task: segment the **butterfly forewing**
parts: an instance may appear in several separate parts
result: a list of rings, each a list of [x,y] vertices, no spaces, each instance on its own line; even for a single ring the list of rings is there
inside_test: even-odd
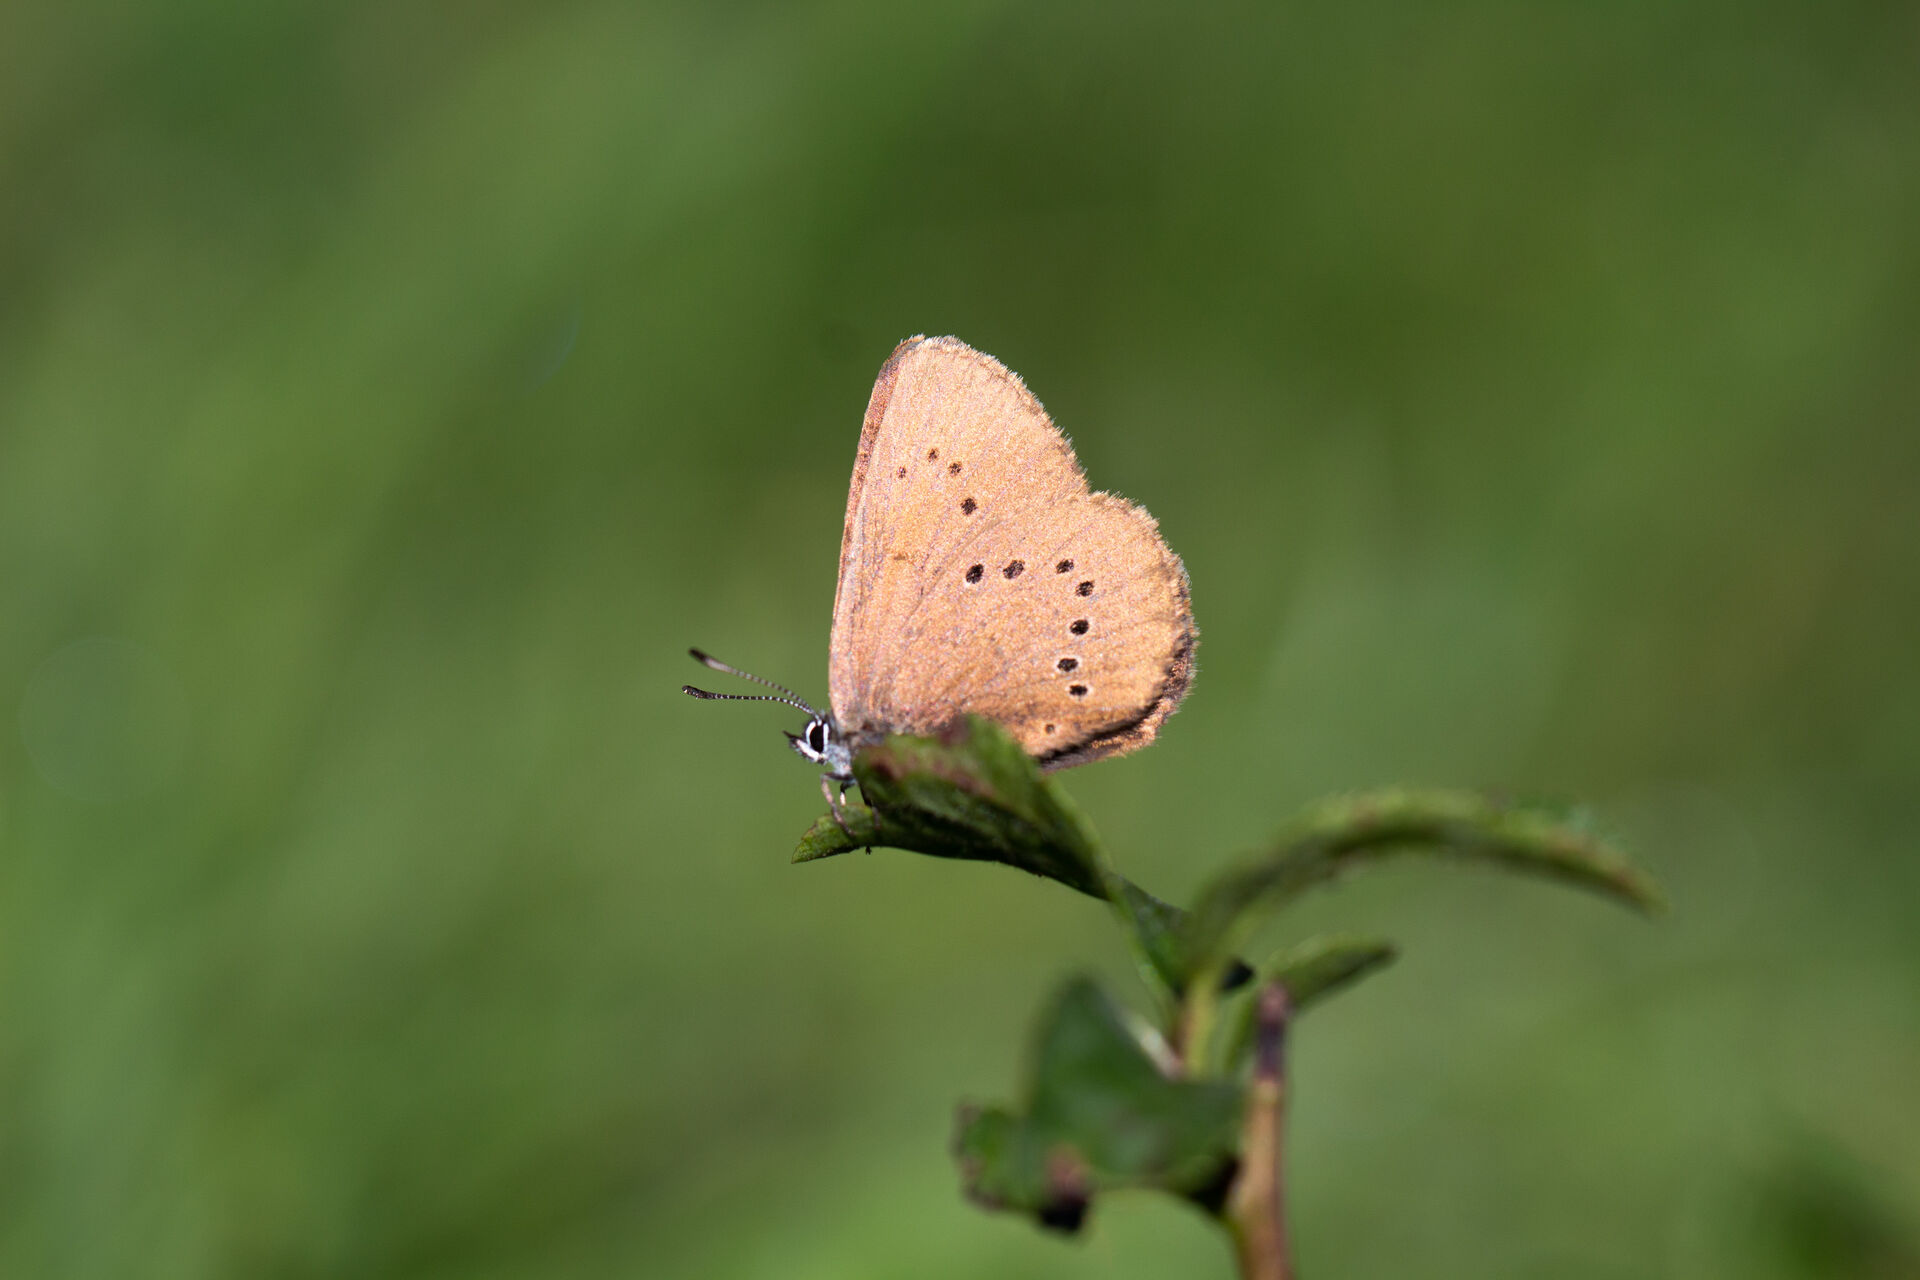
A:
[[[929,733],[970,712],[1004,724],[1029,752],[1054,766],[1076,763],[1146,745],[1179,702],[1190,680],[1195,635],[1183,567],[1162,542],[1148,513],[1114,496],[1090,493],[1069,444],[1018,378],[997,361],[949,337],[903,342],[881,372],[868,408],[849,497],[832,636],[830,685],[836,721],[856,743],[889,732]]]

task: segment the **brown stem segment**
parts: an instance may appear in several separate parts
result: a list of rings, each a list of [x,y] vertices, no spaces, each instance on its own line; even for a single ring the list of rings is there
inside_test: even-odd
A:
[[[1255,1059],[1243,1127],[1240,1171],[1230,1191],[1226,1208],[1243,1280],[1294,1280],[1284,1217],[1282,1146],[1285,1093],[1285,1036],[1291,1008],[1286,988],[1277,982],[1267,985],[1258,994]]]

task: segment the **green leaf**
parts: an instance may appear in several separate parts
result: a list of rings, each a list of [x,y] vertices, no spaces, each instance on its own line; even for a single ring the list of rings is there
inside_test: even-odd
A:
[[[858,754],[853,767],[867,804],[847,804],[839,821],[831,813],[816,820],[800,840],[792,861],[806,862],[874,846],[895,847],[940,857],[999,862],[1032,872],[1113,904],[1130,927],[1140,956],[1171,992],[1183,990],[1193,972],[1182,943],[1185,914],[1108,869],[1093,830],[1062,791],[998,724],[974,717],[938,740],[896,736]],[[1246,980],[1252,970],[1236,963],[1222,979],[1229,989]]]
[[[1154,1188],[1202,1200],[1224,1183],[1234,1166],[1242,1104],[1240,1086],[1226,1081],[1190,1081],[1168,1078],[1128,1027],[1123,1014],[1090,978],[1072,980],[1057,997],[1042,1023],[1023,1109],[961,1109],[955,1151],[968,1195],[986,1207],[1032,1214],[1043,1226],[1077,1231],[1095,1194],[1121,1188]]]
[[[1276,981],[1287,991],[1288,1004],[1293,1016],[1337,991],[1355,983],[1391,963],[1399,955],[1397,946],[1384,940],[1343,935],[1329,935],[1310,938],[1273,956],[1259,968],[1257,987],[1262,988]],[[1250,1044],[1256,1003],[1248,999],[1235,1011],[1227,1063],[1236,1065],[1244,1061]]]
[[[1049,878],[1098,898],[1107,899],[1105,861],[1089,825],[1062,792],[1000,725],[970,716],[937,739],[892,736],[856,755],[852,767],[867,807],[847,805],[845,832],[830,815],[812,824],[795,853],[795,861],[807,861],[881,843],[939,857],[1001,862]]]
[[[1392,789],[1334,799],[1311,808],[1272,849],[1225,873],[1208,888],[1188,918],[1182,938],[1191,962],[1202,969],[1217,966],[1262,916],[1288,904],[1300,894],[1351,869],[1400,853],[1437,854],[1555,878],[1649,912],[1663,908],[1663,897],[1652,878],[1590,832],[1579,817],[1537,806],[1509,806],[1474,793],[1439,790]]]
[[[1399,953],[1397,946],[1384,940],[1340,935],[1312,937],[1273,956],[1259,971],[1259,986],[1276,980],[1287,990],[1291,1012],[1296,1015],[1311,1005],[1394,961]]]
[[[1196,967],[1187,947],[1184,928],[1189,913],[1153,896],[1119,875],[1110,873],[1108,881],[1111,898],[1131,922],[1139,947],[1155,972],[1172,992],[1184,991],[1195,974]],[[1220,979],[1221,990],[1236,990],[1253,977],[1254,969],[1236,960],[1230,963]]]

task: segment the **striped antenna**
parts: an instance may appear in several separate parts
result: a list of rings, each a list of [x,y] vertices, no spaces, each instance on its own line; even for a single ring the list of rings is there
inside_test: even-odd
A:
[[[704,700],[739,700],[780,702],[807,712],[810,716],[819,717],[822,713],[793,691],[778,683],[749,673],[722,662],[696,648],[690,648],[689,653],[693,658],[709,668],[778,690],[785,696],[728,694],[702,690],[690,685],[683,685],[683,693]]]

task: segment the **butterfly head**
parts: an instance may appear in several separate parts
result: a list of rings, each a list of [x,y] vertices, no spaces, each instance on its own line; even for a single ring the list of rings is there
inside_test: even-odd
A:
[[[836,727],[831,716],[826,713],[815,713],[801,733],[787,735],[794,751],[810,762],[821,765],[837,777],[851,776],[851,749]]]

